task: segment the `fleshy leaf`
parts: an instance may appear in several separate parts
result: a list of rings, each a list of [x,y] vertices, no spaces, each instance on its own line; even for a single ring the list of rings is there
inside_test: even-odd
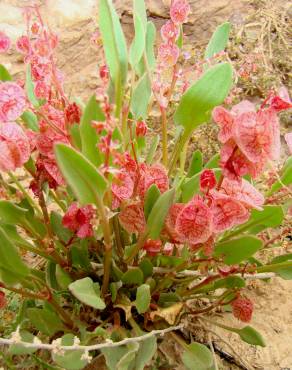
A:
[[[200,172],[201,172],[203,165],[203,158],[202,154],[200,150],[196,150],[193,154],[192,157],[188,171],[187,176],[189,178]]]
[[[99,287],[97,283],[94,284],[91,278],[87,277],[79,280],[77,280],[72,283],[68,287],[70,291],[78,300],[87,305],[97,309],[102,310],[106,307],[104,301],[101,299],[97,288]]]
[[[139,314],[145,313],[148,309],[150,304],[151,298],[150,290],[150,286],[147,284],[143,284],[137,288],[136,299],[135,303],[137,310]]]
[[[186,351],[183,353],[182,358],[183,362],[187,369],[192,370],[211,370],[211,369],[213,365],[213,357],[211,351],[205,346],[199,343],[194,342],[188,345]]]
[[[44,334],[51,336],[55,334],[56,332],[65,330],[65,328],[61,321],[56,313],[47,309],[35,308],[28,308],[26,312],[29,319],[35,328]]]
[[[224,50],[228,42],[230,30],[230,24],[229,22],[225,22],[217,27],[210,40],[206,49],[205,55],[205,59],[207,59],[211,58],[216,54]]]

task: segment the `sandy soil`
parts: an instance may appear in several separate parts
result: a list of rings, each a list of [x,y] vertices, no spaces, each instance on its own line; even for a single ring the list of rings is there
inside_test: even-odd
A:
[[[264,349],[246,345],[234,335],[221,330],[217,331],[233,348],[239,357],[245,360],[247,369],[271,370],[292,369],[292,282],[275,279],[268,283],[260,282],[252,282],[249,289],[250,297],[255,301],[255,312],[252,325],[259,330],[266,339],[268,345]],[[96,88],[98,81],[96,75],[97,52],[89,43],[90,37],[96,26],[96,0],[47,0],[46,13],[52,28],[59,32],[61,41],[58,50],[58,64],[68,78],[66,89],[72,95],[87,98]],[[249,0],[196,0],[191,2],[193,12],[188,23],[185,27],[188,43],[195,46],[201,43],[206,44],[210,35],[217,25],[226,19],[239,26],[244,23],[245,17],[255,11]],[[0,0],[0,30],[4,30],[14,39],[22,33],[24,28],[21,11],[19,7],[27,5],[30,1],[8,0]],[[146,0],[149,16],[159,28],[168,16],[167,9],[170,0]],[[116,0],[114,2],[121,17],[128,39],[132,33],[131,1],[124,1]],[[22,77],[23,65],[20,57],[13,50],[0,61],[8,64],[16,78]],[[240,367],[231,364],[218,358],[220,369],[240,369]],[[223,321],[232,325],[240,325],[228,312],[222,316]],[[217,346],[227,352],[231,352],[230,348],[218,341]],[[280,4],[288,4],[288,0],[284,1],[276,0]],[[46,1],[39,1],[43,9]],[[166,349],[171,359],[171,351]],[[165,351],[164,344],[161,348]],[[216,340],[215,336],[211,339]]]

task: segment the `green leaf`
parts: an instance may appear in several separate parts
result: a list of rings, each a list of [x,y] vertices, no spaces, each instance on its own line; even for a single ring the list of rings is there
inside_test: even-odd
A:
[[[34,91],[34,84],[31,77],[31,67],[29,63],[27,66],[26,73],[26,77],[25,88],[27,97],[34,107],[38,108],[40,106],[40,102],[36,97]]]
[[[199,343],[194,342],[188,345],[187,346],[186,350],[183,354],[182,357],[183,362],[187,369],[192,370],[210,370],[213,365],[213,359],[211,351],[205,346]]]
[[[56,279],[59,286],[62,290],[67,290],[69,286],[72,282],[72,280],[69,274],[64,271],[59,265],[56,265]]]
[[[151,95],[151,84],[147,73],[145,73],[138,81],[134,87],[131,102],[131,111],[135,119],[146,119],[147,117],[148,106]]]
[[[137,370],[143,370],[147,364],[151,361],[152,357],[155,355],[157,348],[157,343],[156,338],[157,337],[153,336],[141,342],[139,348],[138,352],[136,356],[134,369]]]
[[[188,171],[187,176],[189,178],[200,172],[201,172],[203,165],[203,156],[200,150],[195,150],[197,151],[193,152],[192,157]]]
[[[71,350],[69,351],[65,351],[64,355],[57,354],[52,354],[53,359],[56,364],[62,367],[62,369],[73,370],[79,370],[84,369],[87,363],[87,360],[81,358],[84,352],[81,350]],[[67,334],[62,337],[61,345],[66,346],[72,346],[74,343],[74,335],[72,334]]]
[[[144,210],[145,218],[147,219],[153,207],[160,195],[160,192],[156,184],[152,184],[147,191],[144,204]]]
[[[139,266],[142,271],[145,278],[152,276],[153,272],[153,266],[149,258],[145,257],[140,263]]]
[[[10,273],[14,274],[14,273],[23,278],[27,276],[30,271],[26,264],[21,259],[16,248],[12,243],[5,232],[1,226],[0,229],[0,269],[8,270]]]
[[[235,333],[236,332],[239,335],[241,339],[247,343],[263,347],[267,346],[263,338],[260,333],[256,331],[253,327],[249,326],[245,326],[244,328],[240,329],[236,329]]]
[[[28,318],[36,329],[46,335],[51,336],[55,334],[56,332],[65,330],[65,328],[60,319],[58,315],[54,312],[47,309],[35,308],[28,308],[26,312]]]
[[[52,262],[53,261],[48,261],[45,268],[45,276],[46,282],[49,287],[54,290],[59,290],[59,286],[56,277],[56,263]]]
[[[179,300],[181,300],[178,294],[170,292],[171,293],[160,293],[158,303],[159,306],[163,307],[167,307],[171,306],[176,303],[181,301]]]
[[[148,309],[151,301],[150,286],[147,284],[143,284],[137,288],[136,298],[135,303],[135,305],[139,314],[145,313]]]
[[[94,284],[91,278],[87,277],[76,281],[72,283],[68,287],[70,291],[78,300],[87,305],[97,309],[102,310],[106,307],[104,302],[100,297],[98,293],[98,289],[95,288],[97,287],[99,288],[98,282]]]
[[[132,365],[135,359],[136,353],[138,351],[139,347],[139,343],[131,343],[127,345],[128,349],[127,353],[119,360],[116,366],[116,370],[128,370],[133,367],[132,366]]]
[[[0,219],[3,223],[20,225],[24,223],[25,221],[25,217],[28,211],[25,209],[20,207],[9,201],[4,200],[0,200]]]
[[[63,144],[55,144],[55,152],[58,164],[62,173],[79,201],[83,205],[92,203],[94,204],[102,197],[107,187],[107,182],[103,176],[98,171],[83,155],[72,148]]]
[[[62,224],[62,216],[58,213],[54,211],[52,211],[50,215],[50,222],[52,229],[54,233],[59,239],[61,241],[65,243],[68,243],[71,238],[72,238],[73,234],[69,229],[64,227]]]
[[[37,351],[37,348],[27,348],[24,346],[20,344],[12,344],[9,349],[9,353],[12,355],[16,355],[19,356],[29,354],[31,354]],[[22,341],[28,343],[33,343],[35,336],[29,332],[25,330],[21,330],[20,332],[20,336]]]
[[[5,69],[4,65],[0,64],[0,80],[3,81],[11,81],[12,79],[11,75],[10,74],[6,68]]]
[[[232,66],[228,63],[220,63],[208,69],[200,79],[186,91],[181,100],[174,116],[175,123],[184,127],[186,132],[190,133],[198,126],[203,123],[208,122],[210,115],[212,109],[223,102],[227,96],[232,85]]]
[[[127,271],[122,275],[121,279],[124,284],[134,285],[135,284],[141,285],[143,283],[144,277],[142,270],[139,268],[134,268]]]
[[[172,204],[174,200],[175,194],[175,189],[170,189],[161,195],[155,203],[149,215],[147,222],[147,229],[150,239],[157,239],[159,236],[169,209]]]
[[[97,147],[98,139],[98,135],[96,131],[92,126],[92,121],[104,121],[105,117],[96,99],[95,95],[93,95],[88,102],[84,110],[79,128],[80,132],[81,141],[82,147],[82,151],[83,155],[87,158],[97,167],[102,163],[101,155]]]
[[[230,265],[237,264],[249,258],[255,254],[258,250],[262,248],[263,242],[259,239],[255,237],[250,235],[246,235],[238,238],[229,240],[224,242],[218,243],[215,248],[214,256],[219,256],[223,255],[224,263]]]
[[[160,139],[160,135],[157,135],[152,138],[150,147],[148,153],[146,157],[146,164],[150,165],[153,161]]]
[[[38,120],[36,115],[33,112],[29,111],[25,111],[21,116],[21,118],[25,124],[27,128],[28,128],[34,131],[34,132],[38,132],[39,130]]]
[[[204,168],[208,168],[211,169],[215,168],[219,168],[219,166],[220,154],[216,154],[205,164]]]
[[[20,236],[15,225],[1,224],[0,225],[1,227],[8,237],[12,243],[16,245],[21,247],[22,246],[32,248],[35,246],[24,238]]]
[[[266,196],[270,196],[274,193],[279,190],[283,187],[283,183],[285,186],[289,186],[292,182],[292,156],[290,156],[285,163],[285,164],[281,172],[282,172],[280,179],[273,184],[272,185],[270,189],[267,193]]]
[[[89,257],[88,248],[88,240],[84,239],[73,244],[70,249],[72,262],[73,266],[78,268],[80,267],[86,271],[91,271],[92,269]]]
[[[252,210],[250,218],[248,222],[240,226],[239,230],[248,230],[256,233],[270,227],[276,227],[281,225],[284,218],[284,214],[283,210],[281,206],[271,206],[267,205],[269,206],[264,206],[262,211],[256,210]]]
[[[228,276],[228,277],[218,280],[214,282],[214,289],[225,288],[242,288],[246,286],[244,279],[238,276]]]
[[[156,64],[156,60],[154,51],[154,47],[156,38],[156,28],[153,22],[149,21],[147,24],[146,39],[146,46],[144,55],[147,60],[148,65],[150,72],[154,69]],[[144,58],[142,58],[139,63],[136,67],[136,71],[140,77],[141,76],[147,71]]]
[[[69,129],[70,136],[72,145],[80,151],[82,151],[82,145],[80,133],[80,125],[76,123],[74,123]]]
[[[292,267],[290,266],[291,267],[281,268],[277,269],[275,272],[282,278],[286,280],[292,280]],[[275,257],[271,262],[271,264],[276,264],[288,261],[292,261],[292,253],[288,253],[290,254],[287,254]]]
[[[127,50],[125,38],[120,24],[119,18],[112,4],[112,0],[100,0],[99,3],[99,22],[98,22],[102,38],[105,55],[107,63],[109,67],[111,77],[115,84],[122,86],[126,83],[126,79],[128,66],[127,55]]]
[[[229,22],[225,22],[217,27],[210,40],[207,46],[205,53],[205,59],[207,59],[211,58],[216,54],[224,50],[227,45],[229,37],[230,29],[231,27]]]
[[[134,38],[130,47],[129,58],[130,63],[133,69],[134,69],[141,59],[143,55],[145,47],[145,41],[147,21],[144,0],[133,0],[133,12],[135,33]]]
[[[129,352],[129,350],[127,346],[118,346],[120,347],[112,348],[107,348],[101,349],[101,351],[104,356],[106,360],[106,366],[107,366],[109,370],[117,370],[117,365],[121,358]]]
[[[114,282],[110,283],[110,290],[112,297],[112,302],[115,302],[117,298],[117,294],[119,289],[122,287],[123,283],[120,281],[116,282]]]

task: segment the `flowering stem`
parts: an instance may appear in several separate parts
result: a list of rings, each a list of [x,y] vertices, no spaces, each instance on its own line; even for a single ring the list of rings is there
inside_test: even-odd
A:
[[[166,110],[164,107],[160,106],[161,116],[162,134],[162,160],[165,167],[167,167],[168,163],[168,151],[167,147],[168,143],[167,134],[167,119]]]
[[[103,296],[107,293],[108,289],[109,282],[112,257],[111,231],[110,225],[109,222],[103,202],[98,195],[96,198],[96,203],[99,213],[101,224],[101,225],[103,232],[105,246],[105,250],[103,263],[104,271],[102,287],[101,291]]]

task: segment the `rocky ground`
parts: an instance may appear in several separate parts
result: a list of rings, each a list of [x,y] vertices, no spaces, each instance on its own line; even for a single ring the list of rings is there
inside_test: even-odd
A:
[[[218,334],[227,344],[214,334],[210,335],[219,354],[218,361],[219,369],[234,369],[277,370],[292,369],[292,282],[276,278],[267,283],[261,282],[251,282],[249,288],[251,297],[255,303],[255,313],[252,325],[263,334],[267,342],[267,347],[263,349],[244,344],[235,335],[216,329]],[[67,77],[67,91],[71,94],[85,99],[90,96],[97,86],[98,81],[96,76],[97,56],[96,49],[90,45],[89,39],[96,28],[97,11],[96,0],[46,0],[38,2],[50,24],[60,35],[60,44],[58,50],[58,64]],[[292,13],[288,0],[276,0],[272,2],[259,0],[191,0],[192,13],[187,24],[184,29],[187,37],[187,45],[191,48],[207,44],[209,37],[218,24],[228,19],[239,30],[243,27],[247,20],[261,9],[280,9],[287,19],[287,26]],[[0,0],[0,30],[4,30],[15,40],[24,30],[21,8],[31,2],[24,0]],[[168,6],[171,0],[146,0],[149,17],[159,28],[168,16]],[[160,347],[160,354],[165,360],[169,369],[183,369],[176,361],[176,353],[180,351],[170,339],[166,337]],[[128,39],[131,39],[132,29],[131,1],[113,0],[120,15]],[[16,77],[21,77],[23,72],[23,66],[21,58],[13,51],[0,62],[10,64],[9,68]],[[221,317],[227,323],[234,325],[240,325],[228,312]],[[279,74],[271,69],[272,78],[279,79]],[[285,79],[289,79],[289,74],[283,75]],[[197,333],[195,328],[193,334],[195,339]],[[261,24],[261,18],[257,21]],[[231,358],[224,354],[230,354]]]

